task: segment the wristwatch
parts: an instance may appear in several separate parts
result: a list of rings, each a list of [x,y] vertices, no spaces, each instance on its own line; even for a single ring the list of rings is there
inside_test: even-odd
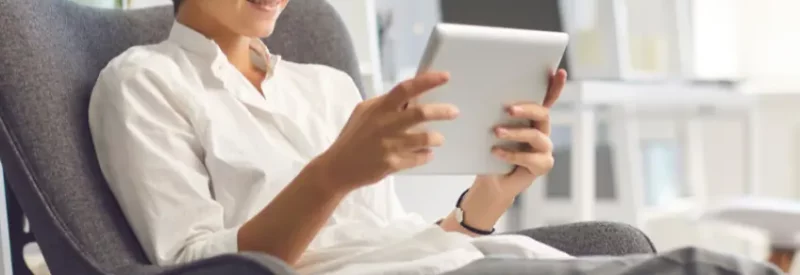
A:
[[[495,232],[495,228],[493,228],[489,231],[482,230],[472,227],[468,225],[464,222],[465,218],[465,213],[461,207],[461,203],[469,189],[466,189],[461,195],[456,203],[456,207],[454,211],[456,221],[463,227],[469,231],[476,234],[483,235],[490,235]]]

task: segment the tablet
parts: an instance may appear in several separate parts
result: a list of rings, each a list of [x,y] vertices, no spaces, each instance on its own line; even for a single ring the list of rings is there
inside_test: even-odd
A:
[[[505,109],[508,104],[519,102],[535,102],[541,104],[545,97],[551,75],[556,72],[568,44],[568,35],[564,33],[439,23],[434,29],[417,72],[434,71],[445,71],[451,74],[450,82],[422,95],[411,104],[449,103],[459,107],[460,114],[457,120],[427,123],[419,127],[441,133],[445,138],[444,146],[433,148],[433,160],[426,164],[403,172],[403,174],[430,175],[462,175],[507,174],[515,167],[490,154],[493,146],[518,147],[522,144],[510,144],[495,137],[493,130],[497,125],[529,125],[529,121],[511,120]]]

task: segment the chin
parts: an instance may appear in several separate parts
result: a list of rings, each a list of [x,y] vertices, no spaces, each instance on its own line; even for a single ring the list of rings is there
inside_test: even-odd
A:
[[[274,26],[270,26],[272,27],[256,29],[254,37],[264,38],[268,37],[272,35],[274,31]]]
[[[271,10],[267,11],[252,9],[248,13],[244,14],[240,17],[240,21],[241,25],[246,32],[245,35],[252,37],[260,37],[262,38],[270,36],[274,31],[276,23],[282,12],[283,7],[272,7]]]
[[[266,37],[272,34],[275,28],[276,22],[280,13],[272,14],[269,16],[256,17],[248,16],[242,16],[237,23],[238,23],[234,30],[239,30],[236,32],[242,35],[252,37]]]

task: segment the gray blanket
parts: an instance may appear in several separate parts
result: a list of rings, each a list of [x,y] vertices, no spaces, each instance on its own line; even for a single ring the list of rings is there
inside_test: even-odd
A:
[[[568,260],[535,260],[513,259],[488,259],[480,260],[447,274],[452,275],[495,274],[513,274],[582,275],[632,275],[636,274],[669,275],[686,275],[745,274],[761,275],[784,274],[776,268],[770,264],[696,248],[685,248],[654,255],[635,255],[620,257],[584,257]]]

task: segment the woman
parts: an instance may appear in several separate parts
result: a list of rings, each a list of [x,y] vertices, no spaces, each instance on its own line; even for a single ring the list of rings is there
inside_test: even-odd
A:
[[[222,254],[249,251],[267,253],[283,260],[305,273],[411,272],[429,274],[447,272],[490,254],[539,255],[562,258],[569,256],[523,236],[487,236],[517,195],[553,166],[547,108],[555,102],[565,83],[566,72],[555,73],[544,105],[520,104],[508,107],[509,116],[531,120],[535,127],[520,129],[497,128],[499,138],[530,144],[531,151],[493,151],[497,157],[519,166],[512,174],[504,176],[479,176],[460,202],[461,222],[451,213],[435,225],[403,210],[393,189],[391,174],[426,163],[432,157],[429,149],[445,142],[438,133],[408,133],[407,129],[422,122],[455,119],[459,111],[451,104],[404,107],[411,99],[448,81],[447,73],[430,72],[404,82],[383,96],[362,102],[353,81],[343,73],[325,66],[295,64],[270,53],[259,38],[269,36],[288,0],[175,0],[177,19],[166,42],[132,48],[113,60],[101,73],[92,96],[88,115],[101,169],[150,261],[162,265],[178,264]]]
[[[430,238],[443,243],[441,249],[419,254],[421,259],[453,254],[436,261],[442,273],[483,255],[457,236],[475,236],[492,231],[496,222],[512,203],[513,198],[553,166],[546,107],[523,103],[509,108],[509,115],[537,121],[537,129],[498,129],[499,137],[531,144],[532,152],[495,151],[497,156],[520,166],[513,174],[501,177],[479,176],[461,203],[465,218],[462,226],[452,214],[443,219],[438,227],[404,211],[398,201],[389,175],[424,163],[432,157],[428,148],[442,144],[444,138],[436,133],[406,133],[405,129],[425,121],[454,119],[459,112],[452,105],[428,105],[400,108],[412,98],[448,81],[447,73],[431,72],[405,82],[381,97],[361,102],[353,81],[343,73],[324,66],[294,64],[271,54],[259,38],[269,36],[288,0],[176,0],[177,19],[168,39],[160,44],[132,48],[113,60],[101,73],[90,103],[90,123],[101,168],[142,246],[153,263],[168,265],[239,251],[265,252],[309,272],[335,270],[370,260],[357,258],[355,254],[364,251],[394,253],[388,244]],[[547,102],[553,104],[565,83],[565,71],[556,73]]]

